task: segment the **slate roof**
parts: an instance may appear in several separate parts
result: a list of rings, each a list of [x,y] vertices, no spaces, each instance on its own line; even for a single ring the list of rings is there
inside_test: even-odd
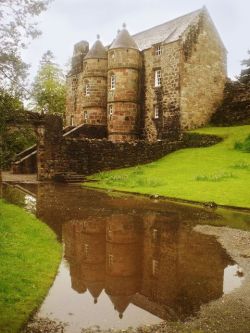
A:
[[[110,49],[121,48],[128,48],[137,49],[138,51],[138,47],[134,39],[130,35],[128,31],[125,28],[120,31],[110,47]]]
[[[87,59],[107,59],[107,52],[105,48],[99,39],[93,44],[93,46],[92,47],[84,58],[84,60]]]
[[[134,39],[140,50],[144,50],[150,48],[152,45],[163,42],[168,43],[172,42],[177,41],[191,23],[195,21],[204,9],[200,9],[195,11],[167,22],[136,34],[132,36]]]

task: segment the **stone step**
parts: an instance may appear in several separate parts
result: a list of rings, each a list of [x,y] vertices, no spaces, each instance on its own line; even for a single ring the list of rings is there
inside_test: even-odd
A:
[[[79,175],[79,174],[72,172],[68,172],[70,173],[62,174],[57,174],[55,178],[55,181],[66,183],[79,183],[84,181],[85,180],[85,176],[83,175]]]

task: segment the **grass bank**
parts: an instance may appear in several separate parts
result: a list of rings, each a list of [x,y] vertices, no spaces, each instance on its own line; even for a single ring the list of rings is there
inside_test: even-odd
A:
[[[89,177],[89,179],[97,179],[99,182],[89,183],[84,184],[96,188],[111,189],[148,194],[156,194],[168,197],[203,202],[208,202],[212,201],[218,204],[250,208],[250,197],[249,193],[250,183],[250,153],[245,152],[235,148],[235,143],[244,142],[250,133],[250,125],[245,126],[229,127],[213,127],[205,128],[193,131],[199,133],[217,135],[223,138],[222,142],[211,147],[183,149],[170,154],[152,163],[135,167],[122,169],[99,173]]]
[[[27,320],[32,312],[38,307],[47,293],[56,273],[61,257],[61,247],[52,231],[47,226],[30,214],[24,211],[23,209],[0,200],[0,304],[0,333],[14,333],[19,331],[22,326]]]

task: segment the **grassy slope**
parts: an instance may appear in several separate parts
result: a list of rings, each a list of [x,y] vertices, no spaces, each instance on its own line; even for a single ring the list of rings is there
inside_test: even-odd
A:
[[[214,134],[223,137],[224,141],[212,147],[204,148],[183,149],[175,152],[155,162],[137,167],[115,170],[109,172],[105,172],[89,177],[100,180],[98,183],[86,183],[87,186],[143,193],[164,195],[169,197],[200,201],[213,201],[219,204],[243,207],[250,207],[250,154],[241,152],[234,149],[234,145],[235,141],[243,141],[250,133],[250,125],[245,126],[231,127],[215,127],[199,129],[196,132],[207,134]]]
[[[18,332],[20,328],[25,322],[33,310],[40,304],[47,292],[54,278],[61,256],[61,248],[52,231],[44,224],[39,221],[32,215],[26,212],[22,209],[16,206],[8,204],[0,200],[0,304],[0,333]]]

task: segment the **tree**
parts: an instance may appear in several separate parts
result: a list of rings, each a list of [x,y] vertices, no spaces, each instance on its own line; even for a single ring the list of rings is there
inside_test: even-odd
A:
[[[54,57],[52,52],[49,49],[43,56],[40,62],[40,67],[34,81],[32,91],[32,98],[34,102],[35,110],[42,111],[46,110],[50,113],[58,113],[63,114],[65,110],[66,94],[65,77],[62,70],[54,61]]]
[[[32,128],[33,127],[26,122],[27,115],[20,100],[16,97],[11,96],[10,94],[3,90],[0,90],[0,169],[9,167],[11,161],[15,154],[21,151],[29,146],[35,142],[35,138],[34,131]]]
[[[248,50],[249,58],[242,61],[241,64],[242,66],[246,66],[246,68],[242,70],[241,69],[241,73],[239,79],[240,82],[246,84],[250,84],[250,50]]]
[[[1,170],[8,162],[13,152],[25,146],[28,142],[30,137],[29,132],[26,128],[21,128],[16,131],[9,124],[14,120],[18,122],[19,118],[24,116],[22,104],[18,98],[23,96],[28,92],[24,86],[24,82],[27,76],[29,66],[22,61],[21,56],[21,50],[27,46],[30,40],[39,36],[41,32],[37,29],[37,25],[35,19],[41,12],[47,9],[48,5],[52,0],[0,0],[0,91],[0,183],[1,181]]]
[[[23,85],[24,80],[26,77],[29,66],[22,61],[21,56],[21,50],[26,47],[29,41],[39,36],[41,32],[37,29],[37,25],[34,18],[39,15],[42,11],[46,10],[48,5],[53,0],[0,0],[0,46],[1,44],[0,53],[0,88],[7,90],[13,94],[24,94],[26,90]]]

